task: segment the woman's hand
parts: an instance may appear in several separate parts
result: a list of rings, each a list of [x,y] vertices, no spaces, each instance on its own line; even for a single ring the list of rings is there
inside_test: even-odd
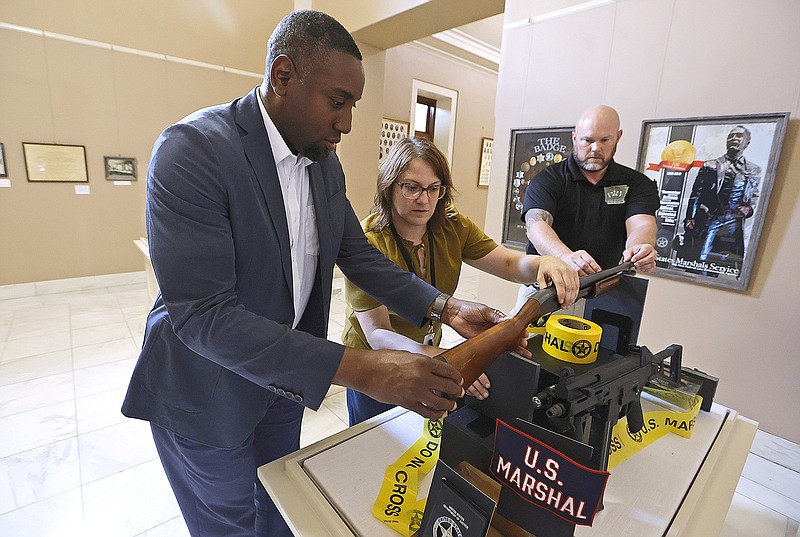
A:
[[[552,283],[556,289],[559,302],[562,307],[566,307],[574,303],[577,298],[580,286],[580,281],[578,273],[575,269],[563,261],[553,256],[541,256],[539,259],[539,268],[537,276],[537,282],[540,288],[542,289]]]

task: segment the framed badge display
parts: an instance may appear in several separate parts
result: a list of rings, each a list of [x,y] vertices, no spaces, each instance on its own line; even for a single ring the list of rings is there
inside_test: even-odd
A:
[[[409,136],[409,122],[383,118],[379,148],[379,164],[383,162],[394,143],[404,137]]]
[[[527,186],[531,179],[550,165],[566,160],[572,151],[572,126],[555,126],[551,127],[516,129],[511,131],[510,151],[503,224],[502,244],[523,250],[528,243],[524,223],[520,218]]]
[[[789,115],[785,113],[751,115],[703,117],[643,121],[637,165],[637,169],[655,181],[658,185],[661,205],[656,215],[658,228],[656,241],[657,259],[656,274],[712,286],[742,291],[748,288]]]
[[[488,187],[491,170],[493,145],[493,139],[491,138],[483,137],[481,143],[481,153],[479,169],[478,187]]]

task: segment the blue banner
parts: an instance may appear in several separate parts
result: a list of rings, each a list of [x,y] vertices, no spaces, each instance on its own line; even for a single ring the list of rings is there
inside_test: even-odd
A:
[[[585,467],[536,439],[531,437],[497,419],[494,450],[491,466],[492,474],[505,486],[527,502],[549,511],[570,523],[591,526],[596,511],[602,499],[609,473]]]

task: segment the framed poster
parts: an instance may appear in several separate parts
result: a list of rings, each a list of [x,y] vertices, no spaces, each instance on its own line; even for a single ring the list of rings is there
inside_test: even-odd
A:
[[[106,180],[117,181],[121,180],[126,181],[133,181],[137,180],[136,159],[127,157],[108,157],[104,157],[105,176]]]
[[[0,142],[0,177],[7,177],[8,175],[6,165],[4,149],[4,144]]]
[[[481,153],[479,170],[478,187],[489,187],[489,182],[491,169],[493,142],[492,138],[483,137],[481,144]]]
[[[22,142],[28,182],[51,182],[88,183],[88,173],[84,146],[80,145],[48,144]]]
[[[379,149],[379,164],[384,161],[389,150],[398,139],[409,136],[410,123],[408,122],[384,118],[383,117]]]
[[[502,244],[524,250],[528,242],[524,222],[520,219],[527,186],[531,179],[550,165],[565,160],[572,153],[572,126],[556,126],[552,127],[517,129],[511,131],[510,153],[504,212]]]
[[[767,208],[789,115],[785,113],[690,118],[643,121],[637,169],[658,183],[661,204],[657,216],[657,274],[712,286],[742,291],[747,289]]]

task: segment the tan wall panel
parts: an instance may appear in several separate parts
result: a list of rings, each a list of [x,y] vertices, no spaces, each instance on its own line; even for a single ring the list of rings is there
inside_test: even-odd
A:
[[[134,2],[119,0],[4,0],[0,21],[98,41],[251,71],[263,73],[267,39],[279,20],[295,6],[293,0],[261,0],[252,2],[173,0],[166,2],[155,0],[138,0]]]
[[[363,95],[354,112],[351,132],[343,137],[337,152],[346,175],[347,196],[360,219],[367,215],[372,205],[378,161],[378,142],[380,135],[383,99],[386,53],[363,44],[358,44],[362,53],[366,81]]]
[[[198,108],[231,100],[252,89],[259,81],[255,78],[181,64],[7,30],[0,30],[0,47],[17,53],[3,55],[0,65],[4,79],[0,92],[3,120],[0,126],[0,142],[4,142],[11,188],[0,188],[0,242],[5,250],[0,268],[0,285],[15,283],[142,270],[144,260],[131,241],[145,234],[144,215],[146,172],[152,145],[163,128]],[[75,195],[74,184],[31,183],[27,181],[21,145],[21,141],[83,145],[86,149],[90,195]],[[105,179],[103,156],[124,156],[137,158],[139,180],[123,187]]]
[[[484,70],[427,52],[414,45],[405,45],[387,50],[386,81],[384,87],[384,116],[410,122],[412,108],[412,84],[414,79],[450,89],[458,92],[458,107],[456,115],[456,127],[451,168],[454,184],[458,192],[455,200],[458,209],[481,226],[485,218],[487,189],[477,186],[479,171],[482,137],[494,137],[494,106],[497,76]],[[494,165],[504,165],[502,160],[493,160]],[[372,193],[374,193],[376,176],[372,178]],[[494,235],[494,239],[499,239],[499,235]]]
[[[507,158],[509,129],[520,125],[519,109],[523,109],[526,126],[573,123],[578,112],[597,102],[608,102],[619,109],[625,132],[617,154],[618,161],[635,167],[640,127],[643,119],[788,111],[797,119],[800,109],[800,6],[794,0],[773,0],[759,3],[719,0],[698,3],[687,0],[618,0],[615,4],[505,32],[498,88],[495,163]],[[684,346],[684,363],[721,377],[716,400],[760,422],[762,429],[800,443],[800,424],[792,412],[799,394],[800,363],[795,359],[800,342],[800,285],[794,260],[800,256],[800,180],[800,123],[792,118],[785,140],[749,289],[741,293],[652,276],[639,342],[656,351],[674,342]],[[493,167],[485,227],[499,233],[502,227],[506,166]],[[516,287],[483,278],[478,298],[499,307],[507,307],[515,301]],[[507,0],[506,22],[514,22],[531,10],[529,1]],[[540,60],[534,51],[558,56],[558,61]]]

